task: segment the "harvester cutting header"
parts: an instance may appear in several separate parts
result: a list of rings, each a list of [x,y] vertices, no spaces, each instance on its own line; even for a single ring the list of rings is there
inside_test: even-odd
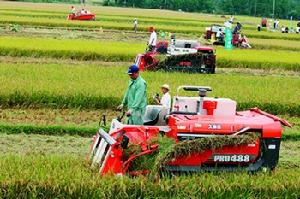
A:
[[[273,115],[267,113],[257,108],[253,108],[249,110],[236,112],[237,103],[233,100],[226,98],[219,98],[207,97],[207,92],[213,91],[211,87],[203,86],[179,86],[176,95],[173,100],[173,104],[170,114],[167,109],[161,106],[157,106],[151,105],[147,107],[144,125],[126,125],[117,120],[113,120],[108,134],[102,129],[94,136],[94,140],[91,146],[91,152],[90,156],[93,167],[98,167],[101,175],[112,173],[118,175],[125,175],[123,174],[135,175],[138,173],[149,173],[146,167],[138,170],[131,166],[140,158],[149,155],[156,158],[154,161],[155,171],[162,172],[191,172],[214,171],[232,171],[241,170],[253,172],[263,169],[273,170],[278,164],[280,144],[283,130],[282,126],[291,126],[288,122]],[[164,140],[168,138],[173,140],[173,144],[161,154],[159,142],[161,134]],[[194,92],[199,94],[194,97],[180,96],[182,90],[189,92]]]

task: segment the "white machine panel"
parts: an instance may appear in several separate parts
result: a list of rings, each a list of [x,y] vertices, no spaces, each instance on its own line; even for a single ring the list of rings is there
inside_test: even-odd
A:
[[[204,101],[215,101],[217,102],[217,106],[215,110],[213,115],[216,116],[234,116],[236,113],[236,109],[237,103],[234,101],[230,99],[226,98],[220,98],[204,97]],[[201,106],[200,105],[200,97],[182,97],[176,96],[178,97],[174,97],[172,111],[191,112],[198,112],[197,107]],[[201,112],[201,114],[206,115],[207,113],[206,109],[201,108],[199,112]]]
[[[168,53],[170,55],[181,55],[186,54],[197,53],[197,49],[189,48],[183,48],[171,47],[173,48],[168,48],[167,54]]]

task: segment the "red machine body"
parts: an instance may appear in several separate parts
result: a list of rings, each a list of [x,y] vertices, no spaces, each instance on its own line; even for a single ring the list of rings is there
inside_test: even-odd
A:
[[[88,21],[94,20],[96,19],[96,15],[92,13],[79,13],[81,12],[74,14],[69,14],[67,18],[69,20],[73,20]]]
[[[165,125],[146,125],[140,126],[124,125],[114,119],[109,133],[105,133],[101,128],[95,137],[91,149],[91,156],[93,161],[93,165],[99,165],[101,175],[111,173],[123,175],[128,173],[133,175],[137,173],[147,173],[147,170],[137,171],[133,171],[129,170],[131,164],[137,157],[152,153],[159,150],[159,144],[149,142],[153,140],[163,133],[166,137],[173,138],[177,143],[186,140],[201,139],[210,137],[227,136],[236,136],[245,133],[256,133],[261,135],[254,143],[241,145],[227,146],[215,149],[208,149],[200,153],[192,153],[188,156],[182,157],[178,157],[165,165],[164,170],[171,172],[187,172],[214,171],[218,170],[227,171],[231,171],[239,169],[249,171],[257,171],[263,168],[274,169],[278,163],[280,143],[283,129],[282,125],[287,126],[291,126],[288,122],[284,120],[255,108],[245,111],[240,111],[230,115],[230,113],[222,113],[222,106],[227,103],[230,108],[235,102],[225,98],[212,100],[204,96],[200,97],[200,105],[197,112],[190,112],[187,107],[179,107],[183,104],[192,104],[194,97],[177,97],[178,101],[175,100],[172,111],[169,115],[164,116],[167,120]],[[131,155],[128,158],[124,156],[126,150],[130,147],[140,145],[140,153]],[[184,87],[188,91],[196,90],[196,87]],[[186,108],[186,112],[181,111],[182,108]],[[183,98],[187,100],[182,103]]]

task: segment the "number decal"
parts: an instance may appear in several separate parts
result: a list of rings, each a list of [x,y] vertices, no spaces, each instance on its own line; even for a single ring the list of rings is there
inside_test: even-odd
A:
[[[208,129],[218,130],[221,129],[221,125],[219,124],[208,124]]]
[[[249,162],[250,160],[250,155],[245,155],[239,154],[241,155],[214,155],[213,157],[213,161],[216,162]]]
[[[244,162],[249,162],[250,160],[250,156],[249,155],[245,155],[244,158]]]

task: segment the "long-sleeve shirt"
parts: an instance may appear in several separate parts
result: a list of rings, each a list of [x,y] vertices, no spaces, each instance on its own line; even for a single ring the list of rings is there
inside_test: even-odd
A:
[[[140,109],[141,110],[145,110],[145,109],[147,105],[147,98],[146,93],[147,85],[145,81],[142,77],[139,76],[138,78],[134,80],[130,80],[129,83],[128,88],[123,99],[122,103],[123,105],[128,107],[129,110],[135,111]]]
[[[157,40],[157,33],[154,31],[153,31],[150,36],[149,40],[148,45],[156,46]]]
[[[161,105],[169,109],[171,108],[171,97],[169,93],[170,92],[168,92],[164,94],[161,99],[160,102]]]
[[[171,109],[171,97],[168,91],[167,93],[165,93],[162,97],[160,101],[160,103],[163,107],[167,108],[167,113],[168,115]]]

